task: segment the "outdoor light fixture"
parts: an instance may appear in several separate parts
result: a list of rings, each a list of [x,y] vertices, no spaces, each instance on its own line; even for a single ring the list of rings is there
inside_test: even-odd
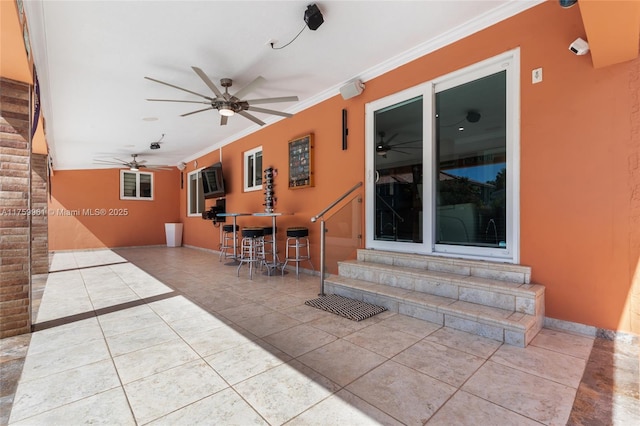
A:
[[[223,116],[229,117],[234,115],[235,113],[232,108],[228,105],[222,105],[218,110],[219,114]]]

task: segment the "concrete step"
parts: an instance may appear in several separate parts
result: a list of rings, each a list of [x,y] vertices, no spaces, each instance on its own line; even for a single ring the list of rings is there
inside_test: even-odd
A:
[[[492,279],[446,272],[433,271],[411,267],[388,265],[352,260],[337,263],[340,276],[399,288],[448,298],[532,315],[536,315],[536,304],[541,301],[544,295],[544,287],[536,284],[519,284]]]
[[[325,280],[325,292],[331,294],[336,294],[369,303],[385,307],[390,311],[432,322],[444,326],[460,330],[521,347],[525,347],[539,331],[542,327],[544,315],[531,315],[511,310],[492,307],[463,301],[413,290],[381,284],[335,275],[330,275]]]
[[[434,271],[445,272],[515,283],[526,284],[530,283],[531,273],[531,268],[527,266],[494,262],[462,259],[425,255],[366,249],[359,249],[357,253],[357,260],[367,262],[398,266]]]
[[[389,310],[522,347],[526,346],[542,327],[544,319],[544,286],[530,283],[531,269],[527,266],[462,259],[458,259],[374,250],[358,250],[357,260],[338,262],[339,275],[325,277],[325,292],[332,294],[337,294],[385,307]]]

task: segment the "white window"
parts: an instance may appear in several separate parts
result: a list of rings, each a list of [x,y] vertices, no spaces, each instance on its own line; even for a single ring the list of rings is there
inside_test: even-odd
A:
[[[244,153],[244,191],[256,191],[262,189],[262,147],[260,146]]]
[[[120,177],[120,199],[127,200],[153,200],[153,173],[136,171],[121,170]]]
[[[201,215],[205,204],[202,185],[201,170],[199,170],[188,173],[187,202],[187,212],[188,216],[196,216]]]

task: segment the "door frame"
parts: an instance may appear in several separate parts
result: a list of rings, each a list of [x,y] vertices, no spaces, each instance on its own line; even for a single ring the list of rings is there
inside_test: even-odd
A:
[[[520,49],[517,48],[437,78],[365,104],[365,248],[403,252],[487,260],[502,262],[519,263],[520,251]],[[435,99],[436,87],[442,90],[495,73],[506,69],[507,92],[506,98],[507,204],[507,247],[503,249],[496,249],[466,246],[434,244],[436,204],[434,200],[436,188],[435,180],[426,178],[435,174]],[[376,195],[375,168],[375,111],[418,96],[423,96],[423,183],[423,243],[375,240],[375,199]]]

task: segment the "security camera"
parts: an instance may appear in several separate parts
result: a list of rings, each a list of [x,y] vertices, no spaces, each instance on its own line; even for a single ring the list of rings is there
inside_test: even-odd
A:
[[[579,55],[584,55],[589,52],[589,46],[587,42],[581,38],[577,38],[569,47],[569,51],[570,49],[574,54]]]

